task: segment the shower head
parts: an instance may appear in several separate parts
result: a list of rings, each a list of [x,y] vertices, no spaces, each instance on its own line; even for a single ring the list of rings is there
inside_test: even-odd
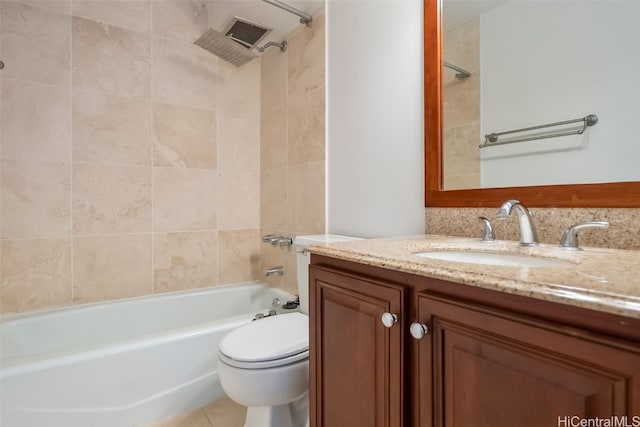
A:
[[[197,40],[194,43],[224,60],[238,67],[247,63],[258,56],[250,51],[273,30],[263,25],[248,21],[234,16],[226,26],[222,33],[210,28]]]
[[[193,43],[226,61],[238,67],[242,66],[257,57],[255,54],[230,38],[217,31],[210,28],[197,40]]]

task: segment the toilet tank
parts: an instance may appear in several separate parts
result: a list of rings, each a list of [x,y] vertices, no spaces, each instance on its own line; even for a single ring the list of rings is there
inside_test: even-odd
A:
[[[337,235],[323,234],[321,235],[315,235],[299,236],[295,237],[293,244],[296,252],[297,272],[297,282],[298,292],[300,299],[300,309],[303,314],[308,314],[309,301],[308,297],[309,283],[309,278],[308,276],[310,260],[310,255],[305,249],[312,245],[317,245],[356,240],[363,240],[360,238]]]

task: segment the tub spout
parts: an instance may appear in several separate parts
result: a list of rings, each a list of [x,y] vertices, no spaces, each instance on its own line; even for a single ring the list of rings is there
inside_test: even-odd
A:
[[[284,266],[275,266],[277,267],[273,267],[266,270],[266,277],[275,276],[283,276],[284,274]]]

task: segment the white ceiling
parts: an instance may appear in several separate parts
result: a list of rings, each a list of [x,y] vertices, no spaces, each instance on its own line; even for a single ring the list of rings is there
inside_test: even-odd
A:
[[[505,2],[507,0],[443,0],[443,30],[446,32],[457,27],[489,10],[498,6]]]
[[[261,0],[209,0],[208,5],[210,26],[221,33],[234,16],[269,27],[273,29],[265,39],[260,42],[261,45],[269,41],[282,42],[294,30],[302,25],[299,17]],[[324,7],[324,0],[281,0],[286,4],[309,14],[314,15]]]

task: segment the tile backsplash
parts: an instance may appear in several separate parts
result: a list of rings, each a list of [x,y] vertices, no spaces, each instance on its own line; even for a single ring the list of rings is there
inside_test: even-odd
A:
[[[1,1],[0,46],[5,67],[0,75],[1,94],[0,117],[1,202],[0,237],[0,311],[9,312],[105,300],[257,279],[259,275],[261,162],[260,147],[261,68],[259,59],[237,69],[191,43],[209,27],[205,1],[23,1]],[[309,67],[299,66],[300,86],[305,87]]]
[[[580,232],[579,241],[581,246],[589,246],[619,249],[640,250],[640,209],[624,208],[531,208],[540,242],[558,244],[565,230],[575,223],[600,220],[609,222],[610,226],[606,229],[591,229]],[[495,220],[497,208],[425,208],[425,233],[430,234],[436,234],[467,237],[482,237],[482,224],[478,221],[478,216],[485,216],[491,220],[495,230],[497,239],[504,240],[520,240],[517,218],[513,215],[505,221]]]

